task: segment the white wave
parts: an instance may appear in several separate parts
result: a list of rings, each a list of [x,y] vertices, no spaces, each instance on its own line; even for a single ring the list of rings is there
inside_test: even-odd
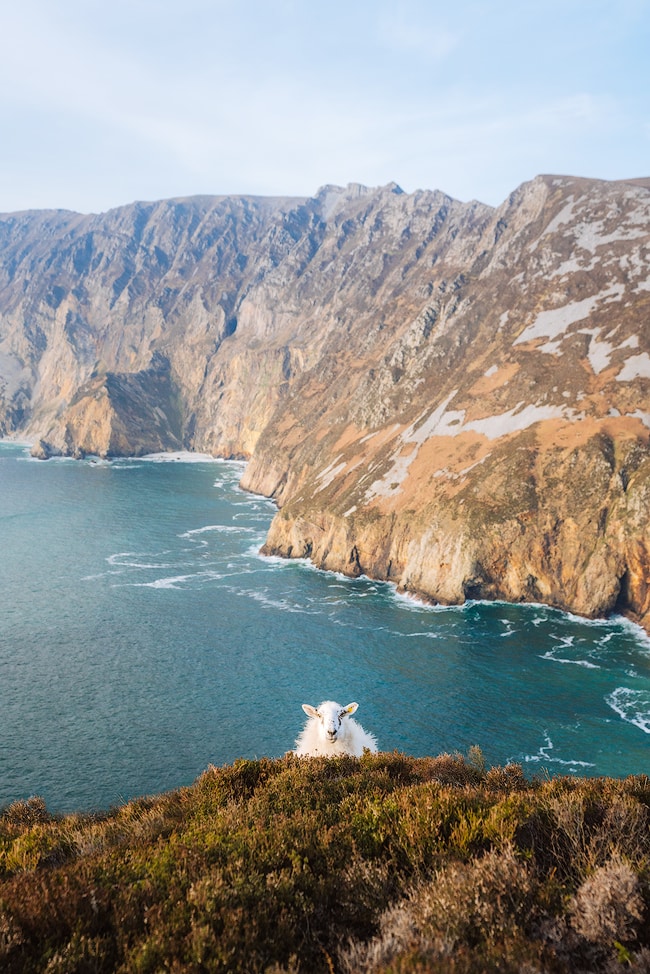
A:
[[[125,574],[119,567],[115,570],[109,571],[92,574],[80,577],[80,581],[97,581],[109,577],[118,576]]]
[[[592,669],[600,669],[601,667],[597,664],[592,663],[584,659],[572,659],[553,655],[557,651],[550,650],[545,653],[540,655],[540,658],[563,664],[570,664]]]
[[[646,651],[650,651],[650,635],[641,626],[622,615],[612,615],[606,618],[588,618],[561,610],[550,610],[563,619],[576,623],[589,629],[607,629],[611,630],[602,637],[604,641],[617,634],[610,631],[613,629],[624,630],[635,639],[636,643],[641,643]]]
[[[265,530],[267,529],[270,521],[270,516],[269,511],[264,509],[253,503],[247,505],[241,504],[235,504],[229,502],[232,507],[241,507],[245,509],[240,512],[234,513],[232,517],[233,521],[245,520],[248,521],[256,521],[264,525]]]
[[[416,638],[439,639],[442,638],[441,633],[434,631],[402,632],[384,627],[378,627],[378,630],[384,631],[389,635],[394,637],[407,639]]]
[[[298,565],[310,569],[316,569],[313,564],[308,558],[286,558],[281,556],[264,554],[254,545],[245,552],[248,556],[256,558],[267,565],[285,569]]]
[[[278,609],[284,612],[310,615],[317,614],[317,612],[306,609],[304,605],[293,604],[284,599],[275,598],[269,595],[268,591],[253,589],[235,588],[233,587],[229,589],[235,594],[249,598],[266,608]]]
[[[544,735],[546,744],[540,747],[538,753],[534,755],[525,755],[524,760],[528,763],[552,763],[567,767],[571,769],[575,767],[595,767],[595,763],[578,760],[570,760],[562,759],[550,755],[549,752],[555,749],[549,734],[545,730]]]
[[[219,524],[220,525],[209,525],[199,528],[189,530],[178,535],[180,539],[195,540],[196,536],[211,532],[222,533],[254,533],[255,529],[253,528]],[[201,543],[206,544],[208,543],[201,540]]]
[[[650,653],[650,633],[646,632],[641,626],[629,619],[623,616],[613,616],[610,622],[615,622],[617,626],[634,637],[636,642],[641,643],[644,651]]]
[[[179,576],[157,579],[151,582],[139,583],[132,583],[134,587],[160,589],[177,589],[181,587],[181,584],[186,582],[190,576],[184,575]]]
[[[569,647],[573,646],[575,641],[575,636],[571,635],[569,636],[552,636],[551,638],[560,643],[564,646]]]
[[[148,454],[138,458],[143,461],[154,462],[210,463],[226,462],[209,454],[196,453],[189,451],[175,451],[173,452],[161,452]],[[232,463],[232,461],[227,462]]]
[[[462,613],[465,607],[462,605],[446,605],[438,603],[430,603],[425,601],[414,594],[409,592],[400,591],[394,583],[387,582],[386,585],[391,599],[398,603],[401,608],[417,612],[430,612],[452,614]]]
[[[244,552],[245,557],[257,560],[266,564],[269,568],[274,567],[281,567],[287,560],[278,558],[276,562],[275,556],[267,556],[262,554],[260,550],[264,542],[264,536],[259,536]]]
[[[390,591],[396,587],[392,583],[378,582],[365,575],[355,576],[350,576],[338,571],[323,569],[316,565],[309,558],[297,557],[286,558],[282,556],[265,554],[253,546],[245,553],[251,557],[255,557],[269,566],[287,569],[297,566],[302,569],[324,575],[341,583],[340,587],[356,598],[364,598],[370,595],[377,595],[384,587]],[[368,591],[360,592],[354,590],[360,586],[369,586]],[[260,543],[260,548],[264,542],[263,537]],[[428,606],[418,603],[422,607]]]
[[[633,724],[645,733],[650,734],[650,690],[636,690],[625,687],[618,687],[610,694],[605,697],[605,703],[625,721]]]
[[[109,565],[117,567],[144,569],[154,569],[159,570],[179,567],[178,562],[135,561],[131,559],[140,559],[150,557],[156,557],[156,555],[147,556],[147,553],[129,552],[119,552],[107,557],[106,560]],[[170,554],[168,552],[163,552],[162,555]]]
[[[161,589],[179,589],[189,584],[199,581],[209,581],[220,580],[226,577],[223,573],[210,571],[197,572],[174,576],[164,577],[148,582],[138,582],[126,583],[126,587]]]
[[[511,609],[515,607],[523,611],[536,610],[539,614],[529,621],[536,626],[556,620],[563,622],[572,622],[588,628],[609,629],[616,627],[628,628],[638,637],[643,639],[644,637],[650,648],[650,637],[641,627],[622,616],[614,615],[607,618],[589,618],[542,603],[532,602],[506,602],[502,600],[467,600],[463,607],[482,605],[490,607],[499,606],[506,606]]]
[[[90,460],[80,461],[76,460],[72,457],[64,456],[57,456],[55,455],[48,458],[47,462],[52,466],[63,463],[66,464],[90,463]],[[40,459],[29,455],[17,458],[17,459],[40,465],[44,462]]]

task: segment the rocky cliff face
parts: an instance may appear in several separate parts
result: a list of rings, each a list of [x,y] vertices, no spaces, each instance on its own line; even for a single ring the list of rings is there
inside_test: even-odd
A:
[[[650,629],[650,180],[613,183],[547,176],[523,185],[499,208],[460,203],[438,192],[402,193],[394,184],[380,189],[324,187],[313,199],[204,198],[132,205],[98,217],[54,212],[0,216],[0,431],[44,439],[47,449],[113,455],[183,447],[250,458],[243,486],[274,496],[280,507],[265,545],[268,552],[308,557],[323,568],[389,579],[405,590],[444,603],[479,597],[540,601],[591,616],[624,609]]]

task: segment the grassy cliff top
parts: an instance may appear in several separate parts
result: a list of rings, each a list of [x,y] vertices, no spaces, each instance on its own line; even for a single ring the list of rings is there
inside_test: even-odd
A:
[[[136,800],[103,815],[50,816],[40,798],[12,804],[0,817],[0,969],[4,972],[264,972],[268,974],[469,971],[650,971],[650,778],[525,780],[518,765],[485,770],[478,748],[467,755],[417,759],[394,753],[335,759],[265,759],[208,769],[192,786],[164,795]]]

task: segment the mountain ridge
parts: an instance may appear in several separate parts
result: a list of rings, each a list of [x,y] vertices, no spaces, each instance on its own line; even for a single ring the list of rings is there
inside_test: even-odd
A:
[[[313,198],[201,197],[133,204],[90,217],[53,210],[0,216],[0,433],[38,439],[41,453],[112,455],[184,448],[249,459],[242,486],[274,497],[279,505],[264,551],[309,558],[322,568],[389,579],[403,590],[440,603],[476,598],[540,601],[592,617],[622,610],[650,629],[650,334],[650,179],[605,181],[545,174],[522,184],[497,208],[474,201],[462,203],[439,191],[402,192],[399,187],[323,186]]]

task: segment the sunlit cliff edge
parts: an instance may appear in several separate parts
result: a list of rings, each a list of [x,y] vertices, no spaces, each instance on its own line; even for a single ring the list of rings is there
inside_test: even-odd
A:
[[[264,548],[268,553],[310,558],[319,567],[392,580],[400,589],[446,604],[479,597],[542,602],[592,617],[621,610],[650,630],[650,179],[615,182],[542,175],[520,187],[498,208],[456,201],[440,192],[403,193],[398,187],[324,187],[312,198],[205,197],[130,205],[93,217],[57,210],[0,215],[0,434],[32,439],[37,453],[120,455],[183,448],[249,459],[242,486],[275,497],[279,507]]]

